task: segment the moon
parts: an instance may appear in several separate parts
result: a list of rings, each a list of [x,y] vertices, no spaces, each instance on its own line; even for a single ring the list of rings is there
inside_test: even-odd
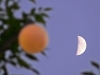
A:
[[[87,45],[85,39],[83,37],[79,36],[78,37],[78,42],[77,51],[76,55],[80,55],[84,53],[86,49]]]

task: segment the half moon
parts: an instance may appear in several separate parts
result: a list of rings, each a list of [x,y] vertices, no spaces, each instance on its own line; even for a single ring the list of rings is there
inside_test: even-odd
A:
[[[87,45],[85,39],[83,37],[79,36],[78,37],[78,44],[77,51],[76,55],[80,55],[84,53],[86,49]]]

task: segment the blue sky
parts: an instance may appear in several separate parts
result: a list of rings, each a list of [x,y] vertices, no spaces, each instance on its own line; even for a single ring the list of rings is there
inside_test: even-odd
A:
[[[100,1],[98,0],[42,0],[37,0],[37,3],[36,7],[41,6],[46,7],[48,6],[53,8],[53,10],[49,13],[50,17],[51,18],[47,20],[47,29],[49,36],[50,39],[48,47],[51,48],[46,52],[48,56],[49,57],[45,57],[40,54],[35,55],[39,58],[40,61],[39,62],[35,62],[27,60],[27,61],[31,62],[29,63],[38,70],[40,71],[41,75],[80,75],[80,72],[90,70],[88,71],[94,70],[97,74],[98,70],[97,72],[90,64],[90,61],[93,60],[99,62],[100,62],[100,58],[99,60],[100,54]],[[77,36],[79,35],[83,37],[84,37],[87,43],[87,48],[85,52],[85,53],[80,56],[76,56],[77,44]],[[17,69],[9,65],[8,66],[10,75],[11,74],[30,75],[36,75],[32,72],[24,69],[17,68]],[[27,3],[27,0],[26,0],[21,3],[22,9],[23,10],[28,11],[30,7],[34,6],[33,5],[29,3]],[[17,14],[18,16],[19,12],[17,12]]]

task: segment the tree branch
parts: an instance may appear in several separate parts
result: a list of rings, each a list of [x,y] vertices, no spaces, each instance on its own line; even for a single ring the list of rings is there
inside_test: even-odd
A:
[[[16,34],[7,41],[4,43],[2,47],[0,47],[0,53],[6,51],[7,48],[16,40],[17,40],[18,34],[19,32]]]
[[[19,32],[16,33],[16,34],[12,36],[9,40],[4,43],[2,47],[0,47],[0,53],[3,52],[5,52],[10,45],[16,40],[17,40]],[[30,18],[24,25],[23,27],[29,24],[34,23]]]

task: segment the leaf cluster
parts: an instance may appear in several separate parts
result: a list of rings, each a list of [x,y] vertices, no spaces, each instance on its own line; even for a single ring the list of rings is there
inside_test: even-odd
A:
[[[97,62],[91,61],[91,65],[96,68],[99,72],[100,75],[100,66]],[[85,71],[80,74],[84,75],[97,75],[92,71]]]
[[[6,64],[11,64],[12,66],[17,67],[19,65],[21,67],[23,67],[30,70],[34,72],[38,75],[40,74],[37,70],[31,67],[28,62],[24,61],[20,56],[21,55],[24,53],[24,55],[22,56],[24,56],[28,59],[35,61],[38,61],[37,57],[33,55],[30,55],[26,53],[21,49],[19,49],[19,46],[17,38],[20,30],[21,30],[21,28],[25,26],[28,21],[28,23],[33,22],[37,22],[43,24],[45,27],[46,25],[46,19],[44,18],[49,18],[49,15],[46,13],[52,9],[49,7],[43,8],[41,7],[37,8],[33,7],[30,11],[29,13],[23,12],[21,13],[22,17],[23,18],[16,18],[16,16],[14,16],[14,13],[19,10],[20,10],[20,8],[19,4],[21,0],[0,0],[0,5],[3,4],[4,6],[5,7],[0,6],[0,75],[1,74],[1,70],[5,71],[4,72],[4,74],[1,75],[6,75],[8,75],[8,70],[7,72]],[[33,4],[37,3],[36,2],[35,0],[27,0],[34,3]],[[8,52],[12,53],[6,58],[6,56]],[[45,52],[40,52],[44,55],[46,55]],[[10,6],[9,3],[12,2],[12,3]],[[36,12],[37,11],[39,12]],[[17,61],[14,61],[15,60]]]

